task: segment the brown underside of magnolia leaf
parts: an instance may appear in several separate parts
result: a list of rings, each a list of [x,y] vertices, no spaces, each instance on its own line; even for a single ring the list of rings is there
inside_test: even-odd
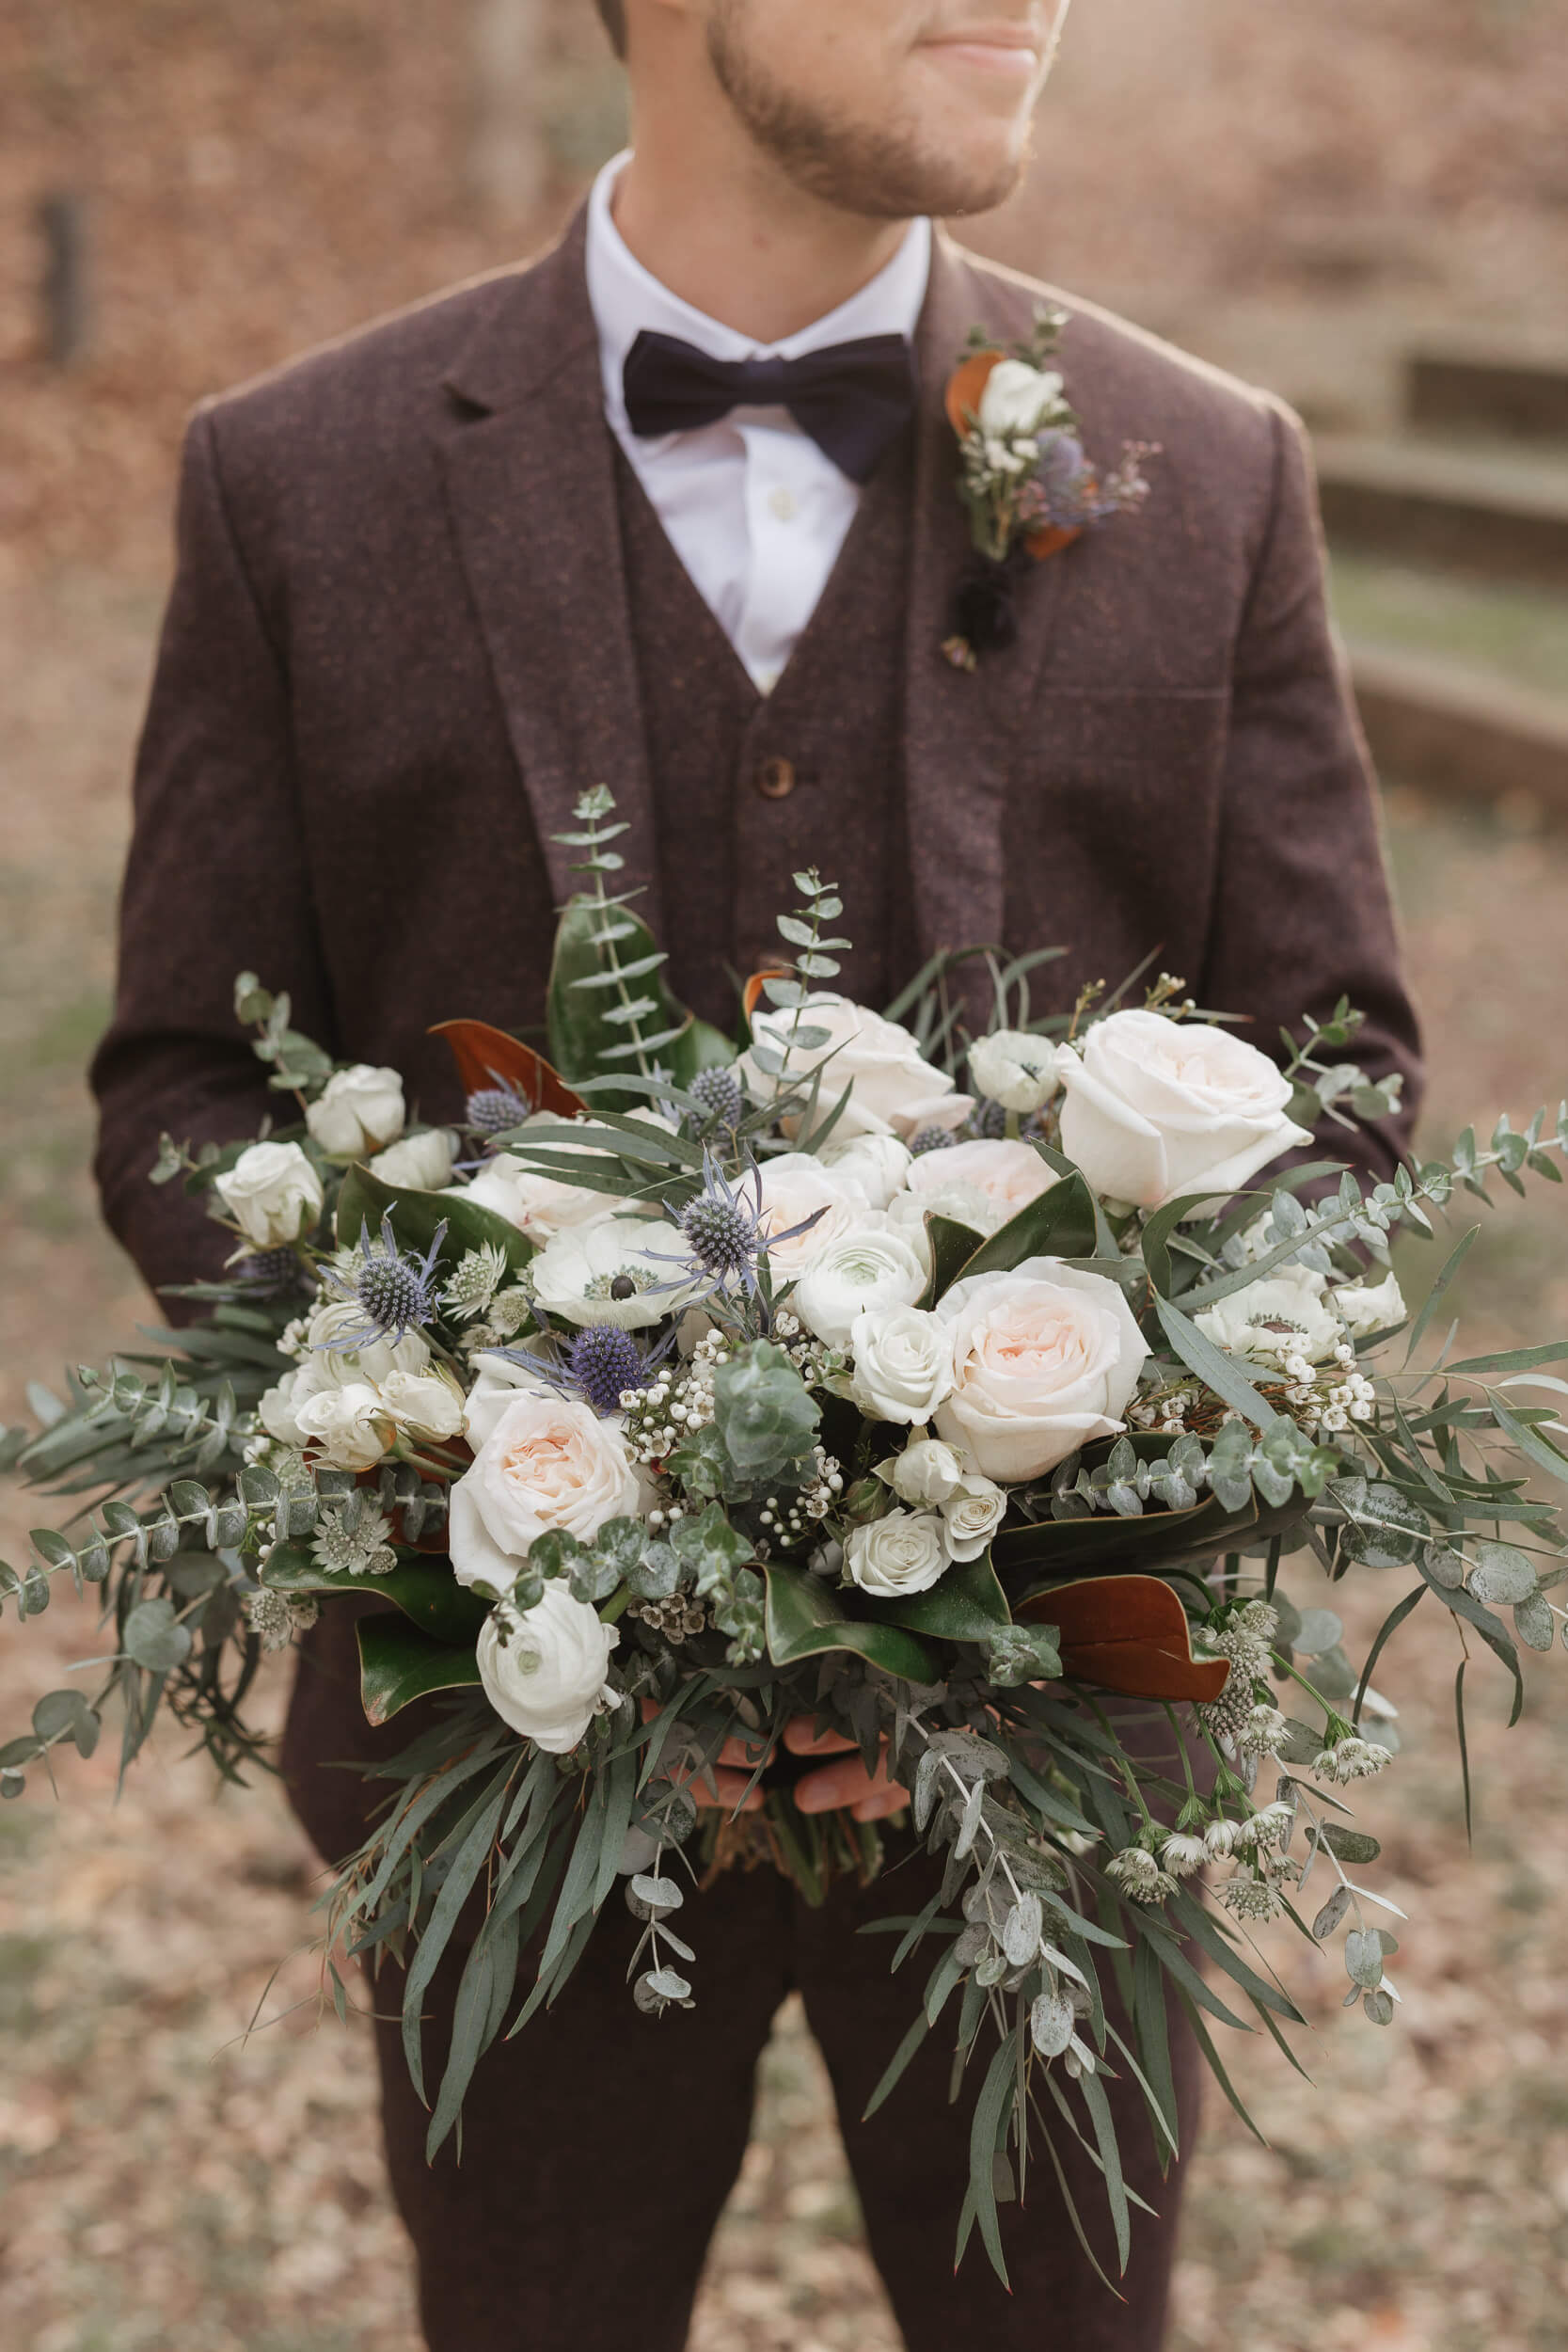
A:
[[[575,1118],[586,1112],[587,1104],[533,1049],[494,1026],[478,1021],[451,1021],[434,1025],[429,1034],[442,1036],[453,1054],[462,1085],[470,1093],[503,1083],[539,1110],[546,1110],[563,1118]]]
[[[1227,1661],[1196,1660],[1192,1653],[1186,1612],[1173,1588],[1160,1578],[1131,1575],[1082,1580],[1034,1597],[1015,1607],[1015,1616],[1058,1627],[1064,1673],[1128,1696],[1212,1703],[1222,1692],[1229,1671]]]

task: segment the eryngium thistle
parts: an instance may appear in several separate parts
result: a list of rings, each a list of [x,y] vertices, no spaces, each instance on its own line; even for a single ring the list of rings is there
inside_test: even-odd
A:
[[[359,1270],[351,1279],[330,1269],[325,1278],[342,1295],[356,1301],[367,1318],[365,1327],[341,1334],[330,1343],[334,1351],[349,1350],[380,1339],[399,1343],[410,1330],[421,1328],[436,1319],[438,1296],[436,1269],[449,1224],[443,1218],[423,1259],[404,1256],[395,1240],[389,1214],[383,1217],[379,1244],[372,1245],[362,1223]]]
[[[1002,1104],[987,1099],[979,1104],[972,1115],[970,1122],[977,1137],[995,1140],[1004,1138],[1006,1131],[1006,1113]]]
[[[289,1248],[279,1248],[244,1254],[233,1266],[234,1280],[253,1295],[267,1299],[282,1299],[303,1292],[311,1285],[298,1255]]]
[[[508,1086],[499,1084],[493,1087],[478,1089],[467,1096],[465,1114],[467,1126],[485,1136],[499,1135],[520,1126],[531,1114],[532,1104]]]
[[[709,1122],[733,1132],[738,1127],[744,1110],[744,1097],[740,1084],[732,1069],[716,1066],[698,1072],[687,1091],[703,1105]]]
[[[604,1418],[619,1410],[622,1393],[644,1387],[648,1371],[642,1354],[629,1333],[610,1325],[586,1327],[572,1344],[569,1359],[570,1375],[594,1411]]]
[[[910,1148],[913,1155],[920,1156],[931,1152],[951,1147],[956,1144],[958,1137],[947,1129],[933,1126],[921,1129],[911,1139]]]
[[[747,1274],[757,1249],[757,1219],[743,1202],[706,1192],[689,1204],[680,1217],[681,1230],[702,1271],[718,1279]]]

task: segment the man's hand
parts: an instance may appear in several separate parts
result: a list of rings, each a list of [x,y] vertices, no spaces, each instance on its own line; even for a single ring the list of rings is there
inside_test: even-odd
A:
[[[867,1772],[853,1740],[836,1733],[814,1734],[812,1718],[799,1716],[786,1724],[783,1743],[789,1752],[800,1756],[833,1756],[841,1760],[806,1774],[792,1790],[797,1807],[805,1814],[847,1808],[858,1821],[873,1821],[902,1810],[909,1803],[908,1793],[887,1777],[885,1742],[876,1773]],[[699,1808],[748,1812],[762,1808],[765,1789],[750,1786],[761,1751],[761,1739],[739,1733],[725,1740],[711,1768],[697,1774],[678,1768],[671,1777],[689,1788]],[[659,1710],[651,1700],[642,1700],[643,1721],[651,1721]]]

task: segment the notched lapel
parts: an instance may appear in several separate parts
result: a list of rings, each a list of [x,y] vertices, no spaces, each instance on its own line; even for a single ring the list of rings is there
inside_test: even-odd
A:
[[[1029,721],[1072,551],[1041,564],[1022,583],[1017,599],[1019,635],[1012,648],[985,657],[973,674],[955,669],[941,650],[951,630],[954,598],[971,552],[968,525],[957,492],[958,448],[944,412],[945,386],[974,326],[993,327],[1000,342],[1013,342],[1028,332],[1032,307],[1003,282],[972,269],[960,249],[940,232],[934,246],[931,280],[919,331],[922,399],[906,678],[906,783],[916,921],[923,960],[942,948],[1001,943],[1006,894],[1005,833],[1007,787],[1018,740]],[[965,989],[972,1024],[989,1015],[991,987],[982,969],[970,971]],[[1006,942],[1015,953],[1047,942]]]
[[[597,342],[583,270],[584,217],[580,215],[562,245],[541,263],[507,281],[504,294],[444,378],[434,436],[442,459],[460,553],[557,903],[563,904],[581,880],[570,871],[576,854],[552,837],[573,829],[572,805],[583,789],[608,784],[629,830],[617,845],[626,860],[626,886],[646,888],[639,910],[657,933],[660,922],[651,796],[609,427],[604,421]]]

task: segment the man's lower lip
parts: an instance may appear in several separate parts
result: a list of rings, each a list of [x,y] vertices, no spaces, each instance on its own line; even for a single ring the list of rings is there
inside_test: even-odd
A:
[[[1030,76],[1038,69],[1038,54],[1035,49],[1008,44],[953,40],[927,43],[927,47],[940,58],[1023,78]]]

